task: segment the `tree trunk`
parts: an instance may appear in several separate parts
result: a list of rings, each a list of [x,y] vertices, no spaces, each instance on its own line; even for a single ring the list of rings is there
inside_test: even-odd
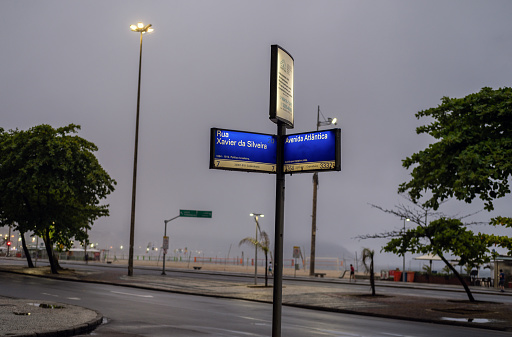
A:
[[[54,259],[52,244],[48,230],[46,230],[43,236],[43,239],[45,243],[45,246],[49,261],[52,275],[53,274],[58,274],[58,270]]]
[[[445,258],[442,254],[437,254],[448,267],[454,274],[457,278],[461,284],[463,286],[470,301],[471,302],[475,302],[475,300],[468,285],[466,283],[462,277],[457,271]]]
[[[53,257],[54,263],[56,267],[57,270],[60,271],[58,270],[62,270],[64,269],[60,266],[59,261],[56,255],[55,256],[55,252],[54,251]]]
[[[268,270],[268,254],[269,253],[265,252],[265,287],[269,286],[268,285],[268,274],[267,276]]]
[[[22,246],[24,251],[25,257],[26,255],[27,263],[29,268],[34,268],[30,254],[30,253],[26,244],[26,241],[24,235],[26,233],[20,233],[22,241]]]
[[[375,288],[374,269],[374,266],[373,255],[371,256],[370,267],[370,280],[372,292],[372,296],[375,296],[376,293]]]

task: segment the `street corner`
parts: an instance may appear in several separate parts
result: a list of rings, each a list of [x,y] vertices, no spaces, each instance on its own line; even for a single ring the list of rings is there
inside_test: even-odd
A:
[[[0,335],[28,336],[32,335],[51,336],[71,336],[90,332],[103,322],[103,315],[97,311],[77,306],[50,301],[45,301],[26,299],[17,299],[0,297],[0,320],[2,323],[0,326]]]

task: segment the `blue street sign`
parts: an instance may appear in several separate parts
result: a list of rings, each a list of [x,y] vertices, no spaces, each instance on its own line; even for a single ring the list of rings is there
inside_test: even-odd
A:
[[[256,172],[276,173],[276,136],[264,134],[212,128],[210,144],[210,169],[238,170]],[[300,173],[324,171],[341,171],[341,129],[331,129],[325,131],[301,133],[286,136],[284,144],[284,173]]]
[[[297,173],[327,171],[341,171],[341,129],[330,129],[330,130],[287,135],[284,145],[284,172],[289,173]]]
[[[271,135],[213,128],[211,129],[210,152],[210,169],[215,169],[236,170],[257,172],[276,173],[276,141],[275,136]]]

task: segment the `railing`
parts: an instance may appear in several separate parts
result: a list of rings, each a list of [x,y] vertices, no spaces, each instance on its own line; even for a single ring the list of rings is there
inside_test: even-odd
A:
[[[239,266],[254,266],[255,262],[254,258],[246,258],[234,257],[230,258],[218,257],[176,255],[172,256],[166,255],[166,262],[180,262],[200,264],[226,265]],[[128,261],[128,254],[122,254],[118,255],[112,252],[105,251],[99,252],[91,252],[88,256],[89,261],[109,262],[124,261]],[[343,259],[333,258],[317,257],[314,262],[317,270],[331,270],[340,271],[344,265]],[[300,270],[309,270],[309,257],[305,260],[299,259],[283,259],[283,268],[294,268],[296,262]],[[141,254],[133,256],[135,261],[159,262],[163,260],[163,255]],[[85,259],[83,254],[70,254],[66,252],[56,253],[59,260],[84,261]],[[265,258],[258,258],[256,262],[258,266],[265,266]],[[45,250],[38,250],[39,258],[47,258]],[[35,252],[33,252],[32,257],[35,258]],[[270,257],[266,262],[271,262]]]
[[[246,258],[234,257],[230,258],[218,257],[196,256],[188,256],[181,255],[177,256],[166,256],[166,262],[188,262],[198,264],[228,265],[239,266],[254,266],[255,263],[254,258]],[[344,265],[343,259],[337,258],[331,258],[321,257],[315,259],[315,267],[320,270],[331,270],[340,271]],[[304,260],[294,259],[283,259],[283,268],[294,268],[296,262],[299,266],[299,269],[309,270],[309,259]],[[162,255],[155,255],[143,254],[134,256],[134,260],[139,261],[162,261]],[[107,257],[109,261],[119,261],[128,259],[128,255],[115,255],[111,254]],[[265,258],[259,258],[257,261],[258,266],[265,266]],[[270,257],[267,262],[271,262]]]

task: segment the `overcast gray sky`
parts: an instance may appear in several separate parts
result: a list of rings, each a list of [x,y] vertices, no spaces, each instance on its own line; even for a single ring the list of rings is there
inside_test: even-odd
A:
[[[279,44],[295,58],[294,88],[295,126],[288,134],[315,130],[318,104],[325,117],[339,117],[342,134],[342,171],[319,174],[317,256],[351,257],[365,245],[379,251],[383,241],[357,241],[354,236],[400,228],[404,222],[369,207],[369,203],[391,208],[402,200],[397,194],[397,186],[408,179],[408,172],[400,166],[402,159],[426,147],[432,139],[415,134],[415,127],[427,121],[416,121],[415,112],[439,105],[442,96],[461,97],[487,86],[495,88],[509,86],[512,70],[512,5],[511,1],[295,1],[5,1],[1,1],[0,107],[1,127],[25,129],[43,123],[58,127],[73,123],[81,125],[80,135],[99,146],[97,155],[102,165],[118,183],[116,190],[108,199],[112,216],[96,221],[90,237],[103,248],[128,247],[139,49],[139,37],[128,28],[139,21],[153,24],[155,31],[144,36],[135,245],[145,248],[149,242],[160,247],[164,230],[163,221],[179,214],[179,209],[213,210],[213,219],[180,218],[168,224],[171,249],[182,248],[222,256],[238,256],[243,249],[251,257],[251,248],[238,248],[239,239],[254,235],[254,222],[249,212],[265,213],[260,226],[274,237],[275,176],[267,174],[208,170],[210,127],[274,134],[277,126],[268,119],[270,56],[270,45]],[[285,231],[285,258],[291,258],[293,245],[300,245],[309,255],[311,231],[312,173],[286,176]],[[377,254],[377,264],[401,267],[401,259],[387,254]],[[447,212],[480,210],[481,203],[465,207],[449,202]],[[497,212],[510,217],[510,198],[496,204]],[[487,220],[491,214],[481,212],[479,219]]]

